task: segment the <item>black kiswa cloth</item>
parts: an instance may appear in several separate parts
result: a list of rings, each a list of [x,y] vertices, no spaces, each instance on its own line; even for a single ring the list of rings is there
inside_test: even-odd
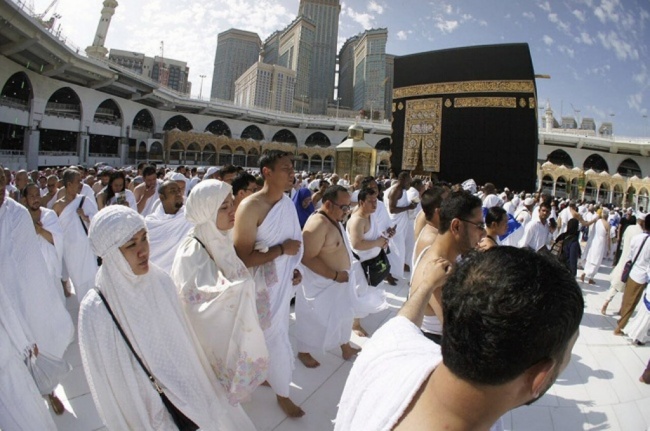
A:
[[[457,48],[409,55],[396,58],[394,76],[391,168],[396,171],[410,170],[417,174],[432,174],[440,179],[456,183],[472,178],[479,184],[492,181],[498,188],[525,189],[531,190],[535,187],[538,137],[536,89],[532,61],[527,43]]]

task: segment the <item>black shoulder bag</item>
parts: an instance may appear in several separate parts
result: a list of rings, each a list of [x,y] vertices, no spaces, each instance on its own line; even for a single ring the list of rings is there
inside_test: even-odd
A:
[[[646,236],[641,245],[634,259],[635,260],[629,260],[626,262],[622,272],[621,279],[622,282],[626,283],[629,277],[630,272],[632,268],[637,260],[644,246],[646,241],[650,235],[646,235]]]
[[[156,390],[159,394],[163,403],[170,414],[174,422],[180,431],[195,431],[199,429],[197,425],[181,411],[169,400],[153,375],[148,370],[137,354],[122,328],[105,298],[99,289],[95,289],[113,320],[128,347]]]

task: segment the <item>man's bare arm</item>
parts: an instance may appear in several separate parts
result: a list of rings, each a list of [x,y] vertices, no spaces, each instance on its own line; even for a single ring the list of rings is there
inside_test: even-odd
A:
[[[279,245],[272,245],[266,253],[255,250],[255,246],[257,235],[259,215],[259,210],[254,203],[249,200],[244,200],[240,205],[237,210],[235,218],[235,224],[233,232],[233,236],[235,251],[246,267],[253,267],[265,264],[279,257],[284,253],[292,255],[296,254],[300,245],[300,241],[288,240]]]
[[[353,248],[362,251],[371,249],[375,247],[383,247],[387,241],[384,237],[380,237],[374,240],[368,240],[364,239],[364,227],[367,222],[366,220],[359,217],[352,217],[348,222],[350,241]]]
[[[446,280],[450,272],[452,267],[450,262],[442,258],[437,258],[428,265],[423,266],[417,281],[414,279],[414,287],[409,298],[398,313],[398,316],[403,316],[407,318],[417,326],[421,326],[423,319],[425,308],[433,294],[440,291]]]
[[[418,204],[412,203],[405,207],[397,207],[397,203],[399,199],[398,194],[399,189],[397,187],[393,187],[390,191],[388,196],[389,200],[389,209],[392,214],[398,214],[415,208]],[[401,193],[406,193],[403,189]]]

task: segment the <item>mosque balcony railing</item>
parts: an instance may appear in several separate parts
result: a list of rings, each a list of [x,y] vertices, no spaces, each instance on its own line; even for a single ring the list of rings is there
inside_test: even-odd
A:
[[[99,123],[108,125],[119,126],[121,127],[122,123],[122,119],[107,119],[95,117],[93,121],[96,123]]]
[[[114,158],[119,157],[119,154],[109,153],[98,153],[90,152],[89,155],[89,157],[101,158]]]
[[[0,149],[0,155],[5,156],[22,156],[26,153],[22,150],[18,150]]]
[[[76,151],[39,151],[39,155],[42,156],[76,156],[78,155]]]
[[[23,110],[28,110],[28,101],[7,96],[2,96],[0,99],[0,105],[18,109]]]
[[[133,124],[132,127],[133,130],[143,132],[149,133],[153,133],[154,130],[153,127],[146,126],[142,126]]]

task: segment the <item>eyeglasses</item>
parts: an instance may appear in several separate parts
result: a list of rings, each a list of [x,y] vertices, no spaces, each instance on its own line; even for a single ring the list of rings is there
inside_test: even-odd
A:
[[[351,206],[349,205],[341,205],[334,203],[336,202],[330,202],[337,207],[338,207],[344,212],[349,212],[351,208]]]
[[[486,225],[485,224],[485,223],[480,222],[478,223],[463,219],[459,218],[459,220],[473,225],[482,231],[485,230]]]

